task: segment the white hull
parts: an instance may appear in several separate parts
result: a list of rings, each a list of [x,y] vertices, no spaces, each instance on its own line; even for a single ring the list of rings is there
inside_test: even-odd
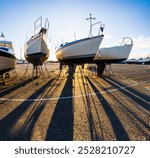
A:
[[[90,38],[83,39],[69,43],[59,48],[56,52],[56,57],[58,60],[59,61],[68,61],[66,60],[72,61],[70,60],[77,62],[78,62],[78,58],[79,60],[84,58],[86,61],[86,58],[93,59],[98,50],[100,45],[103,38],[103,35],[99,35],[101,36],[97,36]]]
[[[27,42],[25,46],[25,57],[28,62],[33,64],[34,66],[38,65],[42,65],[44,61],[48,59],[50,51],[49,46],[48,38],[47,36],[47,32],[49,27],[49,23],[47,18],[46,18],[44,27],[42,27],[42,17],[39,17],[34,23],[34,34]],[[39,29],[41,30],[37,33],[36,34],[37,29],[39,30]]]
[[[50,51],[47,36],[48,35],[44,34],[40,33],[42,34],[38,34],[34,36],[26,43],[25,50],[25,57],[28,62],[33,64],[34,65],[42,65],[44,61],[46,61],[48,59]]]
[[[13,45],[12,47],[12,43],[11,41],[7,41],[3,40],[5,41],[0,41],[0,75],[2,75],[7,72],[15,68],[16,64],[16,58],[14,52]]]
[[[99,49],[99,50],[96,55],[94,59],[96,61],[103,61],[111,63],[111,62],[115,62],[122,61],[127,59],[131,51],[133,44],[133,42],[131,38],[129,37],[124,37],[120,45],[121,46],[116,46],[105,48],[103,48]]]
[[[101,48],[97,54],[96,55],[94,59],[95,60],[109,60],[107,61],[112,60],[123,60],[127,59],[131,51],[133,44],[131,44],[127,45],[117,46],[105,48]]]
[[[36,35],[30,39],[27,43],[25,47],[25,55],[29,55],[38,53],[42,53],[47,55],[48,57],[49,55],[49,51],[50,53],[48,42],[47,36],[44,34],[43,35],[41,34],[37,35]]]

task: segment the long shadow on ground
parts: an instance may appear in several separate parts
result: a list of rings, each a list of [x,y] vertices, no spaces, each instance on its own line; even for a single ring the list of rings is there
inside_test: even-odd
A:
[[[32,111],[26,120],[22,127],[18,133],[18,138],[21,138],[23,140],[31,140],[32,138],[33,133],[34,131],[34,127],[36,123],[37,122],[39,117],[40,117],[42,112],[45,108],[47,104],[48,100],[45,99],[52,98],[55,93],[59,87],[62,80],[59,79],[59,77],[57,78],[55,78],[54,83],[53,81],[50,87],[49,87],[47,92],[42,95],[42,98],[46,100],[37,101],[39,102],[35,103],[38,105],[34,107]],[[41,133],[42,136],[42,131],[40,131]],[[35,139],[38,140],[38,138]]]
[[[138,131],[142,134],[142,138],[144,136],[146,140],[149,140],[149,135],[147,131],[149,131],[150,129],[150,127],[147,121],[145,121],[145,119],[138,114],[129,106],[125,104],[127,103],[123,101],[120,95],[120,94],[115,93],[111,94],[113,93],[108,93],[106,94],[110,97],[109,98],[113,100],[114,102],[118,107],[118,108],[122,110],[122,111],[136,127]],[[144,114],[146,118],[150,116],[149,112],[145,110],[143,109],[145,108],[143,108],[137,104],[137,105],[132,104],[133,107],[136,106],[136,110],[138,110]],[[105,80],[107,87],[108,85],[108,84],[119,90],[117,91],[124,90],[126,91],[126,89],[122,89],[121,87],[126,87],[127,89],[126,85],[119,87],[119,86],[118,84],[117,88],[114,80],[113,85],[111,82],[107,82],[106,78]],[[103,91],[107,91],[108,89],[101,85],[97,80],[93,79],[93,82],[101,88],[102,88]],[[126,99],[128,100],[128,94]],[[135,95],[133,94],[132,94],[133,96]],[[124,93],[123,94],[124,96]],[[148,130],[145,130],[146,129]]]
[[[88,81],[91,86],[97,95],[97,96],[103,107],[108,117],[109,121],[110,122],[112,127],[117,140],[120,141],[126,141],[130,140],[129,136],[120,120],[112,108],[103,96],[99,93],[98,95],[97,91],[98,93],[98,89],[95,86],[90,80],[91,79],[87,78]]]
[[[130,87],[128,87],[124,84],[111,78],[107,77],[103,77],[104,80],[115,87],[116,89],[117,87],[120,91],[133,100],[140,106],[149,111],[150,111],[150,96],[143,94],[137,91]],[[124,90],[123,88],[121,89],[120,87],[127,87]],[[148,101],[149,103],[149,104],[147,103]]]
[[[103,133],[102,130],[101,124],[98,113],[96,106],[95,100],[94,99],[92,95],[91,96],[87,95],[85,95],[85,93],[88,94],[92,93],[88,85],[87,80],[86,80],[84,75],[82,75],[82,79],[81,77],[82,83],[79,79],[78,82],[79,86],[81,94],[82,94],[82,98],[86,111],[87,121],[90,133],[90,140],[93,141],[99,141],[103,139],[103,134],[100,136],[96,129],[94,120],[95,120],[95,117],[97,117],[96,119],[97,119],[99,124],[99,128],[100,128],[102,133]],[[93,117],[92,108],[94,108],[95,109],[96,115],[94,116]],[[91,105],[92,103],[93,107]]]
[[[11,130],[12,128],[23,114],[24,114],[24,112],[28,110],[29,107],[31,107],[34,101],[34,99],[35,99],[42,94],[43,91],[49,86],[50,86],[51,82],[55,79],[52,79],[49,81],[34,93],[29,97],[28,96],[27,100],[32,99],[33,99],[33,100],[29,102],[27,101],[25,101],[22,103],[11,112],[5,117],[0,121],[0,140],[8,140],[6,141],[11,140],[29,140],[29,135],[31,135],[31,133],[27,133],[23,135],[17,134],[19,133],[13,133],[12,135]],[[42,109],[43,111],[43,107],[41,106],[42,107],[38,108],[35,114],[37,114],[33,117],[34,123],[37,119],[37,118],[41,112]]]
[[[72,96],[72,88],[73,90],[72,83],[72,79],[68,78],[64,87],[61,93],[60,98],[57,103],[51,120],[47,133],[46,138],[47,141],[51,140],[52,141],[69,141],[73,140],[73,102],[72,98],[65,99],[61,99],[61,97],[68,96]]]
[[[1,93],[0,91],[0,97],[2,97],[20,88],[25,86],[27,84],[32,81],[32,79],[28,79],[24,81],[23,81],[20,83],[16,85],[12,86],[12,87],[2,91]]]

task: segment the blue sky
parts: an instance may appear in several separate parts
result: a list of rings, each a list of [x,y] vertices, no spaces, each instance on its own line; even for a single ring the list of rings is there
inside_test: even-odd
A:
[[[15,53],[18,58],[20,58],[20,47],[24,48],[23,47],[24,43],[26,39],[26,34],[28,34],[28,38],[32,35],[33,31],[33,24],[36,19],[40,16],[44,18],[48,18],[50,23],[49,36],[51,48],[51,54],[49,59],[55,59],[55,47],[63,42],[68,42],[74,40],[74,32],[76,32],[77,39],[87,37],[89,28],[89,22],[85,20],[91,12],[96,19],[94,22],[100,21],[105,24],[105,28],[104,33],[105,36],[100,47],[107,47],[116,45],[120,44],[120,40],[124,37],[129,36],[133,38],[134,46],[131,53],[131,57],[139,57],[150,56],[150,0],[0,0],[1,7],[0,22],[0,32],[3,32],[5,35],[7,40],[10,40],[14,43]]]

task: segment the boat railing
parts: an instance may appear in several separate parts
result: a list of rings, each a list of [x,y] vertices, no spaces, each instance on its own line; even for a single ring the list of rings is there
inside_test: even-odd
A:
[[[93,35],[92,36],[93,26],[96,25],[100,24],[99,31],[98,30],[98,35],[101,35],[99,34],[103,35],[103,31],[104,31],[105,24],[103,24],[100,22],[92,23],[92,20],[96,20],[96,18],[93,18],[91,12],[88,18],[85,19],[88,20],[89,20],[90,24],[90,28],[89,37],[92,37]]]
[[[34,36],[36,33],[36,31],[39,27],[42,28],[42,17],[40,16],[34,23]]]
[[[92,23],[92,27],[95,25],[99,25],[97,24],[101,25],[99,27],[98,35],[103,34],[104,29],[105,25],[105,24],[100,23],[102,22],[97,22],[93,24]]]
[[[45,29],[46,35],[48,35],[49,25],[49,23],[48,18],[46,18],[44,26],[43,27],[43,22],[41,21],[43,21],[41,16],[35,21],[34,26],[34,36],[36,34],[37,30],[40,30]]]
[[[120,46],[124,45],[133,44],[133,41],[131,37],[124,37],[120,44]]]
[[[100,23],[102,22],[97,22],[93,24],[92,24],[90,29],[89,36],[90,37],[92,37],[92,34],[93,26],[99,25],[98,34],[99,35],[103,35],[103,31],[104,31],[105,24]]]

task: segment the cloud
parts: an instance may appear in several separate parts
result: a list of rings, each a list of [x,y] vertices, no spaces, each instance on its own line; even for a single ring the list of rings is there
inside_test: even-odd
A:
[[[142,35],[136,38],[133,38],[133,45],[134,43],[133,48],[135,50],[146,49],[150,49],[150,35],[149,37],[145,37]]]

